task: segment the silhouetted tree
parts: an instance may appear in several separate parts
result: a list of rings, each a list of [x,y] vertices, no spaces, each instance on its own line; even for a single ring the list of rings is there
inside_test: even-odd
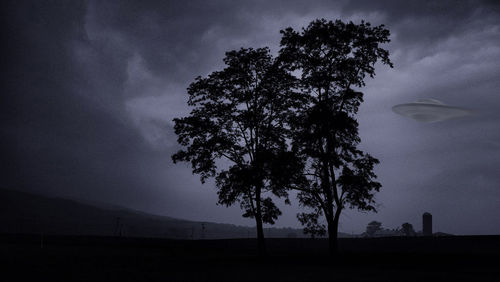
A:
[[[337,252],[337,238],[339,218],[342,210],[346,207],[367,211],[375,211],[374,202],[374,192],[379,191],[381,185],[374,180],[376,176],[373,169],[378,160],[356,148],[360,141],[358,134],[358,124],[355,118],[360,104],[363,100],[363,93],[355,90],[365,86],[364,80],[367,75],[371,77],[375,76],[374,65],[378,60],[392,67],[388,51],[378,46],[389,41],[389,32],[383,25],[374,27],[364,21],[360,24],[346,23],[338,20],[334,22],[322,19],[313,21],[299,33],[290,28],[281,31],[282,36],[279,60],[298,76],[300,91],[308,100],[298,112],[294,120],[294,146],[305,163],[305,174],[310,182],[307,188],[300,188],[298,199],[302,205],[312,209],[311,213],[298,214],[298,219],[306,226],[305,232],[324,233],[325,226],[319,223],[318,218],[323,214],[326,220],[331,254]]]
[[[402,230],[401,230],[405,236],[415,236],[416,234],[416,233],[413,228],[412,224],[408,223],[403,223],[402,226]]]
[[[238,202],[244,211],[243,217],[255,218],[256,223],[259,254],[265,255],[263,223],[273,223],[281,213],[269,195],[273,194],[278,197],[285,197],[285,203],[289,203],[287,191],[291,184],[300,182],[293,179],[302,169],[299,162],[294,161],[296,154],[289,151],[286,139],[290,131],[286,124],[290,114],[300,103],[300,97],[293,92],[295,80],[270,54],[268,48],[250,49],[243,49],[227,52],[224,61],[226,67],[221,71],[215,71],[205,78],[197,77],[188,89],[189,98],[188,103],[193,109],[188,117],[174,119],[178,143],[185,148],[172,156],[174,162],[181,161],[190,161],[194,173],[199,174],[202,182],[211,177],[215,177],[218,190],[218,204],[229,206]]]
[[[366,232],[367,236],[372,237],[377,233],[375,232],[382,230],[382,225],[381,223],[376,221],[369,222],[366,228]]]

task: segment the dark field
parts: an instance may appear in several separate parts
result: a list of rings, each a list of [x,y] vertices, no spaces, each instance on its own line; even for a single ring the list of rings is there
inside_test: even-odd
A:
[[[466,236],[427,238],[340,239],[340,253],[335,259],[329,259],[326,253],[328,243],[322,239],[267,239],[269,257],[261,261],[256,256],[256,241],[252,239],[218,240],[200,240],[190,241],[136,238],[57,236],[44,237],[42,244],[40,235],[2,235],[0,246],[0,263],[2,270],[0,281],[500,281],[500,236]]]

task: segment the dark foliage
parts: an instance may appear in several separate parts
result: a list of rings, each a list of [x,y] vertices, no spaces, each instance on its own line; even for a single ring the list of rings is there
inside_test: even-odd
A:
[[[382,229],[382,223],[375,221],[369,222],[366,228],[366,235],[370,237],[373,237],[377,231],[383,230]]]
[[[415,232],[413,227],[412,224],[408,223],[403,223],[402,226],[402,230],[401,230],[405,236],[416,236],[416,232]]]
[[[198,77],[188,88],[189,99],[188,103],[193,109],[188,117],[174,119],[178,142],[185,148],[172,156],[174,162],[183,161],[190,162],[194,173],[199,174],[202,182],[211,177],[215,177],[218,190],[219,204],[228,206],[239,203],[244,212],[243,217],[255,218],[261,253],[265,252],[262,224],[267,223],[273,224],[281,213],[274,203],[270,196],[284,197],[288,204],[288,190],[293,183],[301,183],[295,179],[302,169],[299,162],[294,161],[296,154],[289,150],[286,140],[291,131],[287,125],[291,112],[301,104],[299,95],[294,92],[296,80],[286,69],[285,65],[279,64],[270,56],[268,47],[227,52],[224,61],[226,68],[212,73],[206,78]]]

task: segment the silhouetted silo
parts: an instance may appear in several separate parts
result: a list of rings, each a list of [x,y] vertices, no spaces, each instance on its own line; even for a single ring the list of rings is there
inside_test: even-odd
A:
[[[432,216],[430,213],[426,212],[423,215],[423,227],[422,232],[424,236],[432,236]]]

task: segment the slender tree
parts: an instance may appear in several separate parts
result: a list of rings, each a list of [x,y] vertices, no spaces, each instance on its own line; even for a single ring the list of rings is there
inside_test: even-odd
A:
[[[381,231],[382,229],[382,223],[377,221],[372,221],[367,225],[366,230],[366,232],[365,232],[368,237],[374,237],[377,231]]]
[[[365,85],[364,80],[367,75],[371,77],[375,75],[374,66],[377,60],[392,67],[388,51],[378,46],[389,41],[389,31],[382,26],[373,27],[364,21],[359,24],[347,23],[338,20],[334,22],[321,19],[312,22],[300,32],[294,31],[291,27],[281,31],[282,36],[279,60],[298,76],[300,83],[300,92],[309,99],[297,113],[294,122],[294,147],[305,162],[304,171],[309,183],[306,187],[298,186],[298,198],[302,206],[312,209],[312,212],[299,214],[298,218],[305,227],[305,232],[323,234],[327,228],[331,255],[337,252],[337,237],[339,220],[342,210],[347,207],[367,211],[376,211],[374,205],[374,193],[380,190],[381,184],[375,181],[376,176],[373,169],[378,160],[356,148],[360,142],[358,131],[358,124],[355,118],[359,106],[363,100],[363,94],[357,90]],[[327,227],[318,220],[323,214],[325,218]]]
[[[412,225],[412,224],[405,222],[407,223],[403,223],[402,226],[401,232],[406,236],[415,236],[416,234]]]
[[[239,203],[244,212],[243,217],[254,218],[256,223],[259,254],[264,256],[266,252],[263,229],[263,223],[273,224],[281,212],[274,203],[270,196],[285,197],[285,202],[289,204],[287,191],[300,167],[293,160],[296,156],[288,150],[289,143],[285,142],[290,130],[286,124],[291,110],[298,107],[299,103],[295,91],[295,79],[271,56],[268,48],[250,49],[227,52],[224,61],[226,67],[221,71],[216,71],[204,78],[198,76],[188,89],[189,99],[187,104],[193,108],[189,116],[175,119],[175,131],[178,136],[178,143],[184,148],[172,156],[174,162],[183,161],[190,162],[194,173],[199,174],[203,183],[208,177],[214,177],[218,191],[218,203],[227,206]]]

